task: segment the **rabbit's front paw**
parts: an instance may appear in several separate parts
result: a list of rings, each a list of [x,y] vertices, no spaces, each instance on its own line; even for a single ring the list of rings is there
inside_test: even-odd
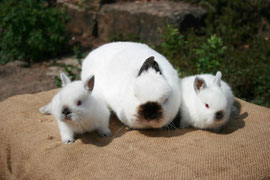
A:
[[[72,138],[63,138],[62,141],[63,144],[72,144],[75,140]]]

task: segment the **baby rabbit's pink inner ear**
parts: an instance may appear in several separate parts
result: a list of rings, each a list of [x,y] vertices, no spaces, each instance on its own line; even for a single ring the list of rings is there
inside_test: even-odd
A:
[[[199,91],[205,88],[206,88],[206,84],[203,78],[197,77],[196,77],[194,81],[194,86],[193,84],[195,92],[198,93],[199,93]]]
[[[62,88],[63,87],[70,83],[71,81],[66,74],[62,72],[60,75],[61,80],[62,84]]]
[[[92,76],[88,76],[90,77],[85,81],[84,87],[89,91],[93,91],[95,78],[93,74]]]
[[[215,78],[214,79],[213,83],[219,86],[220,87],[221,86],[221,82],[222,74],[219,70],[216,74]]]

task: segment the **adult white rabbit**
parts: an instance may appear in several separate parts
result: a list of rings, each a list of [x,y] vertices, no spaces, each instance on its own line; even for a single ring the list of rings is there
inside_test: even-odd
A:
[[[201,129],[208,129],[217,130],[226,123],[229,119],[232,112],[236,113],[237,109],[233,106],[234,100],[234,96],[230,87],[227,83],[221,80],[222,73],[217,71],[216,76],[209,74],[204,74],[193,76],[187,77],[182,79],[181,84],[182,99],[181,112],[180,110],[181,116],[180,127],[183,128],[190,126]]]
[[[93,75],[88,76],[84,84],[80,81],[71,82],[69,78],[63,73],[59,76],[61,77],[62,83],[63,88],[55,95],[50,103],[40,108],[40,112],[44,114],[53,114],[57,121],[61,136],[62,142],[65,144],[69,144],[74,142],[74,135],[92,131],[96,129],[101,136],[108,136],[112,134],[109,128],[109,120],[110,114],[109,110],[104,102],[96,96],[94,92],[92,93],[94,86],[95,79]]]
[[[180,95],[179,79],[176,71],[165,57],[145,44],[129,42],[116,42],[106,44],[96,49],[89,54],[83,62],[81,77],[84,82],[90,74],[94,74],[97,81],[95,88],[101,94],[108,105],[116,114],[122,122],[131,128],[160,128],[170,123],[175,117],[179,110],[181,100]]]

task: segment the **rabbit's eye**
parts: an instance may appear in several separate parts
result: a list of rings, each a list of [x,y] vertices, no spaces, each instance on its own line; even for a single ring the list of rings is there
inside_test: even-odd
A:
[[[209,105],[207,104],[205,104],[205,107],[209,109]]]
[[[80,100],[77,102],[77,106],[80,106],[82,103]]]

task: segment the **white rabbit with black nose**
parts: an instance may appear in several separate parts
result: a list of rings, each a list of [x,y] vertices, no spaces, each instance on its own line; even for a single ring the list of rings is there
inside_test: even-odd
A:
[[[101,136],[110,136],[111,132],[109,128],[109,120],[110,114],[109,110],[106,105],[107,104],[101,100],[93,90],[94,86],[95,78],[93,75],[89,75],[84,82],[80,81],[71,81],[63,72],[60,75],[62,82],[62,89],[55,95],[50,103],[40,108],[40,112],[44,114],[53,114],[57,121],[62,141],[65,144],[69,144],[74,142],[74,135],[92,131],[96,129]]]
[[[207,129],[219,131],[220,127],[227,123],[229,119],[232,112],[237,109],[233,106],[234,100],[234,96],[230,87],[227,83],[221,80],[222,73],[217,71],[216,76],[209,74],[205,74],[187,77],[181,80],[181,85],[182,99],[181,112],[180,110],[181,116],[180,127],[183,128],[191,126],[196,128],[203,129]]]
[[[120,120],[122,122],[131,128],[160,128],[170,123],[175,117],[179,110],[181,100],[178,74],[166,58],[145,44],[129,42],[117,42],[106,44],[92,51],[83,62],[81,77],[83,81],[91,74],[94,74],[97,80],[95,88],[100,92],[110,108],[114,111]]]

